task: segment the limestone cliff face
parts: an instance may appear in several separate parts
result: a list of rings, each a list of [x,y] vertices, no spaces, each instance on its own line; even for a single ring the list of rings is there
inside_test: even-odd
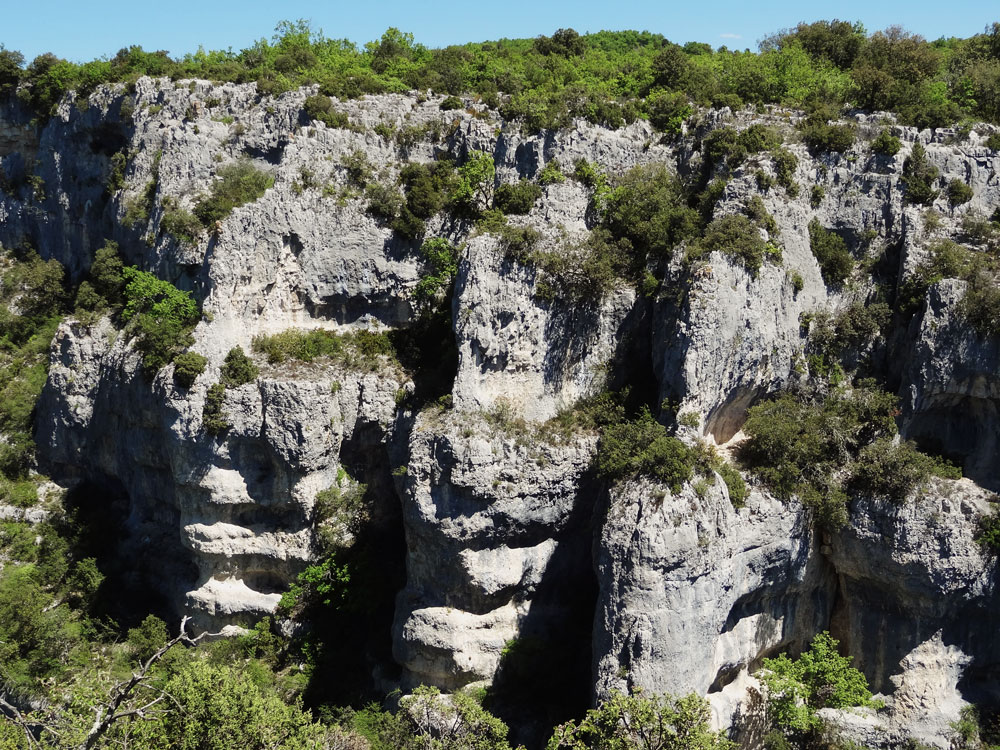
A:
[[[846,236],[857,256],[884,248],[890,277],[905,279],[925,256],[931,236],[919,210],[903,204],[900,174],[907,151],[918,140],[946,179],[961,177],[977,191],[970,205],[944,211],[936,236],[955,235],[962,214],[1000,205],[999,160],[976,133],[956,144],[945,134],[903,130],[904,151],[889,160],[858,146],[849,154],[812,157],[794,141],[800,196],[758,189],[758,171],[774,172],[766,158],[734,170],[715,215],[736,212],[757,194],[776,221],[783,262],[765,264],[756,277],[718,252],[691,272],[673,261],[658,297],[619,287],[598,300],[568,305],[538,295],[539,271],[508,258],[494,237],[438,215],[426,229],[462,247],[451,307],[457,361],[449,407],[410,408],[411,374],[387,365],[375,372],[319,363],[262,365],[260,378],[225,394],[231,430],[217,439],[203,429],[204,398],[230,348],[287,328],[405,329],[415,321],[414,288],[425,269],[416,248],[371,217],[349,182],[342,157],[359,150],[384,182],[393,181],[404,163],[485,151],[494,155],[498,183],[535,178],[546,164],[586,158],[611,176],[643,163],[663,162],[682,175],[701,170],[699,138],[718,125],[766,122],[791,133],[782,114],[709,113],[674,145],[664,145],[642,121],[618,131],[581,124],[564,132],[525,136],[490,112],[440,111],[439,98],[393,95],[336,104],[356,127],[338,130],[304,119],[305,89],[261,100],[252,86],[143,79],[130,92],[103,87],[82,104],[65,101],[52,121],[39,130],[12,108],[0,113],[0,165],[18,187],[0,195],[0,243],[30,242],[80,276],[105,238],[117,240],[126,259],[194,292],[206,312],[193,346],[210,364],[189,390],[175,384],[170,367],[150,377],[129,340],[105,319],[89,326],[67,320],[57,333],[35,432],[42,464],[60,483],[80,483],[122,497],[128,534],[121,551],[136,559],[136,578],[156,585],[175,610],[195,614],[201,627],[247,624],[272,610],[292,579],[313,558],[314,499],[346,467],[379,488],[380,519],[405,532],[405,585],[396,597],[391,647],[403,688],[430,682],[447,690],[502,678],[518,643],[540,643],[582,665],[593,699],[627,688],[710,694],[720,725],[744,715],[748,675],[766,655],[803,646],[818,631],[830,628],[889,702],[891,731],[946,746],[947,725],[965,701],[996,692],[1000,655],[990,636],[997,622],[996,567],[972,540],[988,489],[996,488],[998,344],[978,338],[960,318],[961,281],[945,280],[932,288],[921,311],[874,355],[890,382],[899,384],[904,437],[937,438],[972,479],[937,483],[902,507],[859,499],[842,534],[824,538],[797,504],[781,502],[754,486],[745,507],[734,509],[723,482],[673,493],[644,481],[608,488],[594,477],[595,435],[564,435],[544,422],[608,385],[637,382],[699,420],[678,434],[725,443],[738,436],[747,406],[794,381],[805,343],[802,314],[837,310],[875,289],[827,289],[808,244],[811,219]],[[189,245],[161,230],[166,198],[190,208],[223,164],[247,157],[274,176],[274,187]],[[511,220],[539,231],[543,250],[581,239],[593,226],[588,189],[573,180],[548,185],[529,215]],[[123,191],[108,191],[112,153],[128,154]],[[126,212],[153,185],[148,215],[128,226]],[[861,117],[858,131],[872,136],[882,125]]]

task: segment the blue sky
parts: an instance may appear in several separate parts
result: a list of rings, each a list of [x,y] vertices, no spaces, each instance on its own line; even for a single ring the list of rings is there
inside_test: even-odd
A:
[[[278,20],[308,18],[329,37],[347,38],[359,43],[377,39],[389,25],[414,33],[417,41],[431,46],[508,37],[533,37],[565,26],[583,31],[634,29],[658,32],[677,42],[702,41],[718,46],[755,49],[758,39],[778,29],[817,19],[860,20],[870,32],[897,23],[930,39],[946,36],[967,36],[982,31],[986,24],[1000,20],[1000,9],[995,0],[955,0],[943,3],[918,0],[815,2],[810,3],[776,0],[755,2],[676,0],[577,0],[573,2],[452,0],[429,3],[400,0],[263,1],[259,0],[155,0],[151,3],[120,0],[90,3],[73,0],[44,0],[38,3],[5,0],[0,8],[0,43],[22,52],[28,60],[47,50],[77,62],[115,54],[120,47],[138,43],[148,50],[166,49],[175,57],[203,46],[207,49],[244,48],[260,37],[270,37]]]

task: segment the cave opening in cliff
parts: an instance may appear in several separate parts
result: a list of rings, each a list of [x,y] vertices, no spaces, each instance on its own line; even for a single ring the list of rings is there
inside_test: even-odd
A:
[[[406,584],[405,543],[401,506],[391,474],[390,462],[381,428],[377,424],[358,425],[352,437],[341,446],[341,465],[350,477],[366,486],[364,499],[367,519],[358,529],[349,548],[336,553],[336,564],[345,566],[350,577],[349,589],[345,601],[329,606],[316,606],[302,618],[310,624],[304,639],[314,654],[315,666],[304,694],[305,703],[313,707],[329,705],[362,707],[373,700],[380,701],[385,697],[386,685],[399,679],[400,671],[392,656],[392,626],[396,594]]]
[[[139,624],[149,614],[154,614],[170,622],[175,613],[163,588],[165,570],[184,576],[184,562],[173,559],[171,546],[152,536],[154,527],[143,523],[122,483],[116,477],[102,476],[81,482],[67,492],[65,503],[66,513],[62,520],[70,546],[70,556],[74,561],[92,557],[104,578],[95,596],[91,614],[95,618],[110,620],[124,631]]]

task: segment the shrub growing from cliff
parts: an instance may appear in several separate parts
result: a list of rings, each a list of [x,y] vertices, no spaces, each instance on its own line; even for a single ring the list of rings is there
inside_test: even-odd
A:
[[[204,372],[207,362],[206,357],[194,352],[186,352],[175,357],[174,362],[175,367],[173,376],[175,381],[184,388],[191,388],[197,377]]]
[[[218,178],[211,186],[209,195],[203,197],[196,203],[193,212],[205,227],[212,228],[217,222],[226,218],[235,208],[254,201],[261,197],[273,184],[273,177],[256,167],[248,160],[241,160],[218,169]]]
[[[259,370],[250,358],[246,355],[241,346],[235,346],[228,352],[220,371],[222,382],[226,387],[238,387],[255,381],[259,375]]]
[[[506,183],[499,186],[495,192],[493,206],[505,214],[512,215],[521,215],[528,214],[542,193],[540,186],[527,180],[522,180],[515,184]]]
[[[731,214],[715,220],[706,228],[704,236],[690,245],[687,254],[688,260],[696,260],[714,252],[719,252],[734,259],[745,267],[752,277],[757,277],[765,259],[781,263],[781,250],[774,244],[763,239],[756,224],[747,216],[739,214]]]
[[[815,712],[822,708],[873,707],[877,708],[882,705],[873,700],[864,675],[851,665],[852,658],[840,656],[837,649],[839,642],[824,631],[814,638],[809,649],[794,661],[784,654],[763,661],[763,668],[757,675],[767,689],[768,713],[776,727],[794,737],[801,737],[820,729],[821,723]]]
[[[133,267],[124,267],[122,273],[125,284],[123,293],[124,305],[121,315],[123,321],[132,325],[131,330],[137,333],[137,347],[143,356],[143,365],[151,372],[155,372],[172,360],[174,356],[192,343],[190,333],[200,318],[198,307],[188,292],[181,291],[168,282],[159,279],[152,274]]]
[[[810,249],[818,261],[824,282],[829,286],[839,286],[848,278],[853,268],[854,260],[843,238],[835,232],[823,228],[817,219],[812,219],[808,226],[810,241]]]
[[[231,426],[225,411],[225,398],[226,386],[220,382],[209,387],[203,408],[203,427],[210,435],[217,436],[227,431]]]
[[[727,739],[724,732],[713,732],[710,727],[711,711],[707,700],[692,693],[682,697],[663,695],[646,695],[638,691],[628,696],[615,692],[596,709],[591,709],[579,723],[569,722],[557,727],[547,746],[548,750],[603,750],[608,747],[617,750],[734,750],[737,744]]]
[[[328,358],[334,362],[348,368],[375,371],[386,365],[399,366],[393,342],[387,333],[360,330],[341,334],[323,329],[315,329],[308,331],[291,329],[277,334],[253,337],[252,345],[253,351],[264,354],[272,365],[291,360],[310,362],[320,358]]]
[[[910,155],[904,161],[901,180],[905,187],[905,200],[910,203],[929,206],[935,201],[939,194],[933,187],[933,183],[937,178],[939,173],[937,168],[928,162],[925,148],[918,142],[913,145]]]
[[[689,449],[678,439],[669,435],[665,427],[654,419],[648,411],[643,411],[636,420],[607,425],[603,430],[598,447],[596,466],[599,475],[610,481],[617,481],[640,476],[647,476],[669,486],[673,492],[679,491],[682,484],[692,478],[692,459]]]
[[[786,393],[750,408],[743,428],[749,438],[741,447],[741,457],[780,498],[798,496],[803,504],[814,509],[821,524],[835,529],[847,521],[847,491],[901,501],[934,474],[950,477],[958,476],[956,468],[922,454],[911,445],[895,446],[897,397],[876,387],[873,381],[862,381],[855,385],[834,390],[825,397],[806,398]]]

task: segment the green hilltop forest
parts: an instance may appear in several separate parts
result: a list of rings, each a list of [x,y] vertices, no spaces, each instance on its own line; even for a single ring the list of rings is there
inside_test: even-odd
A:
[[[755,53],[690,42],[681,46],[656,33],[632,31],[579,34],[570,28],[532,39],[508,39],[429,49],[394,27],[366,46],[324,37],[303,21],[280,23],[274,36],[239,51],[199,51],[176,59],[132,45],[110,58],[75,64],[48,53],[29,61],[0,44],[0,106],[16,100],[43,126],[70,90],[81,98],[104,84],[132,85],[143,76],[255,84],[262,98],[318,83],[305,108],[312,119],[334,118],[329,99],[418,90],[445,96],[441,109],[465,109],[460,96],[471,96],[528,132],[569,127],[576,117],[613,129],[643,118],[669,137],[697,109],[778,105],[804,111],[803,141],[836,152],[843,133],[832,123],[848,110],[895,112],[899,124],[930,128],[1000,122],[1000,22],[973,37],[927,40],[897,27],[871,33],[858,23],[835,20],[799,25],[764,38]],[[507,726],[489,712],[491,696],[486,689],[443,697],[430,687],[379,703],[383,696],[338,694],[326,686],[338,681],[335,634],[342,614],[365,611],[364,586],[377,585],[329,558],[303,572],[279,605],[278,616],[307,622],[294,636],[282,635],[270,618],[235,638],[207,640],[145,612],[122,614],[99,565],[106,525],[100,508],[69,499],[37,525],[0,515],[0,529],[0,749],[89,748],[251,750],[273,748],[495,750],[510,748]],[[190,295],[129,265],[108,244],[98,252],[86,280],[73,288],[58,263],[28,251],[4,255],[0,291],[0,430],[0,501],[6,507],[31,508],[46,491],[44,478],[33,473],[32,408],[45,382],[49,341],[64,316],[109,311],[131,327],[151,371],[174,359],[176,381],[190,386],[206,367],[203,356],[182,353],[201,314]],[[838,454],[840,433],[865,427],[888,447],[894,434],[895,397],[859,387],[855,401],[833,399],[824,411],[781,399],[753,413],[747,431],[757,440],[744,458],[787,496],[829,486],[824,456]],[[590,748],[731,750],[736,743],[709,728],[709,704],[698,696],[622,695],[547,730],[551,750]],[[761,665],[773,700],[774,731],[766,737],[767,748],[823,747],[817,709],[850,706],[877,707],[863,677],[824,632],[795,660],[783,654]],[[606,429],[597,468],[607,480],[647,473],[673,485],[689,480],[700,460],[721,472],[734,499],[747,491],[738,471],[712,457],[690,455],[646,412],[638,420]],[[644,249],[664,226],[644,226],[629,212],[649,191],[639,171],[607,200],[600,227]],[[340,339],[315,333],[315,342],[264,340],[259,349],[279,363],[293,347],[317,349],[307,357],[349,353],[379,361],[393,351],[388,339]],[[422,250],[435,271],[417,291],[432,301],[456,276],[455,250],[442,240],[430,240]],[[189,226],[170,231],[195,236],[239,204],[259,197],[272,183],[262,183],[220,209],[206,198]],[[845,251],[817,225],[814,232],[826,280],[843,282]],[[748,218],[738,217],[733,233],[748,238],[746,268],[758,269],[771,253]],[[243,351],[234,349],[223,371],[223,382],[237,386],[255,379],[256,368]],[[621,404],[597,401],[576,416],[602,426],[624,418]],[[911,451],[899,461],[924,475],[954,476],[957,470]],[[688,250],[691,255],[733,245],[721,222]],[[989,746],[972,713],[957,731],[968,748]],[[693,228],[703,219],[674,194],[649,198],[668,204]],[[797,431],[803,423],[830,437],[808,453]],[[503,193],[504,206],[533,205],[540,188],[527,186],[525,195]],[[342,510],[356,500],[337,492],[321,499]],[[606,185],[582,163],[573,178]],[[765,148],[718,143],[722,159],[732,150]],[[998,520],[985,532],[996,547]],[[855,479],[871,466],[858,462]],[[229,428],[219,412],[218,433]]]
[[[148,52],[137,46],[124,48],[111,59],[74,64],[47,52],[26,64],[20,53],[0,47],[0,95],[14,92],[44,119],[70,88],[84,95],[103,83],[132,81],[141,76],[256,83],[261,94],[274,95],[305,84],[318,83],[322,95],[344,98],[417,89],[452,95],[475,95],[507,119],[522,119],[527,129],[563,128],[576,116],[613,128],[643,116],[665,130],[675,127],[690,106],[739,108],[748,105],[773,104],[832,113],[844,107],[898,113],[903,124],[940,128],[967,119],[1000,121],[1000,24],[995,23],[976,36],[928,41],[897,26],[870,34],[861,24],[835,20],[805,24],[773,34],[760,43],[760,52],[731,50],[693,42],[679,46],[658,33],[608,30],[581,36],[570,28],[533,39],[510,39],[430,49],[414,41],[414,36],[390,27],[380,39],[361,48],[348,40],[328,39],[302,21],[280,23],[271,42],[262,39],[242,51],[200,51],[175,60],[163,51]]]

